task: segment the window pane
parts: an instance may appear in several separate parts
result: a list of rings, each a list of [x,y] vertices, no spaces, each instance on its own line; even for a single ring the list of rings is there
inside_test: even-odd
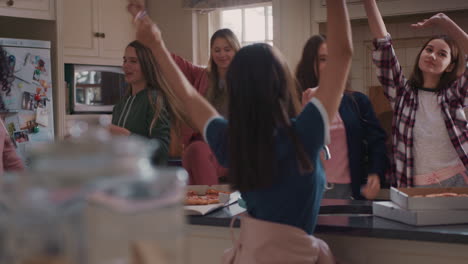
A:
[[[273,40],[273,21],[272,6],[269,6],[265,9],[267,9],[268,29],[267,36],[268,36],[268,40]]]
[[[242,14],[241,9],[233,9],[235,10],[230,10],[222,11],[221,14],[221,24],[222,28],[227,28],[231,29],[241,42],[242,34]]]
[[[245,9],[245,41],[254,41],[261,42],[265,41],[266,37],[265,26],[265,16],[264,7],[259,7],[257,8],[249,8]]]

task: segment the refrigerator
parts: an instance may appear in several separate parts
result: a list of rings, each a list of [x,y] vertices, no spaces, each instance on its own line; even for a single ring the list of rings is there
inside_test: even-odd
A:
[[[7,78],[6,83],[0,83],[0,113],[4,119],[5,128],[0,129],[6,129],[16,147],[17,153],[23,160],[28,167],[29,163],[29,155],[31,148],[35,145],[50,142],[54,140],[53,102],[52,93],[52,76],[50,52],[51,43],[47,41],[4,38],[0,38],[0,44],[6,53],[8,63],[8,67],[11,67],[11,73]]]

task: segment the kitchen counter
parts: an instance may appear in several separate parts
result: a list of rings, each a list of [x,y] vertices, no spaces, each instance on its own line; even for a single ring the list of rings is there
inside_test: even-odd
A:
[[[412,263],[462,263],[468,259],[468,224],[460,225],[449,225],[417,227],[378,217],[372,216],[372,203],[368,201],[355,201],[324,199],[321,204],[320,213],[314,235],[323,239],[328,243],[336,257],[346,263],[377,263],[404,263],[410,259]],[[246,211],[236,203],[207,215],[203,216],[188,216],[189,229],[193,239],[198,240],[201,235],[206,243],[212,234],[216,239],[215,245],[221,250],[231,246],[229,227],[232,217],[236,217],[234,224],[234,234],[238,237],[240,220],[236,216]],[[195,258],[197,264],[206,258]],[[228,243],[222,243],[225,239]],[[197,252],[202,248],[197,248]]]
[[[359,215],[368,214],[372,214],[372,203],[367,201],[342,200],[334,199],[323,199],[321,203],[320,214],[323,214],[327,215],[332,214],[355,214]],[[229,227],[230,222],[233,216],[236,216],[246,211],[236,203],[233,204],[216,211],[204,216],[189,216],[188,220],[190,224],[199,225],[208,225],[222,227]],[[238,218],[235,221],[235,227],[239,227],[240,223]]]
[[[437,226],[417,227],[378,217],[372,216],[372,203],[368,201],[355,201],[324,199],[322,203],[315,233],[336,233],[362,237],[362,236],[378,238],[412,240],[434,242],[451,243],[468,244],[468,224],[462,225],[445,225]],[[246,211],[236,203],[227,207],[204,216],[189,216],[188,220],[191,225],[204,225],[220,227],[229,227],[232,217]],[[240,223],[239,219],[235,219],[234,227],[239,227]]]

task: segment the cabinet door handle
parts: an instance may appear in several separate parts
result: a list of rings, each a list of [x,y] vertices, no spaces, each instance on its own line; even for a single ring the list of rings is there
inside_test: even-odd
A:
[[[107,37],[106,36],[105,33],[100,33],[100,37],[103,38]]]
[[[14,0],[9,0],[6,2],[7,6],[13,6],[14,4]]]
[[[94,35],[94,37],[99,38],[101,33],[97,32],[95,32]]]

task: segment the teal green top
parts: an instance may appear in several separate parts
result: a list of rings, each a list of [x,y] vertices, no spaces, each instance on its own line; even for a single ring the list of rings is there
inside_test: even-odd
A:
[[[149,100],[148,93],[149,89],[145,89],[132,96],[128,96],[126,97],[114,106],[112,116],[112,124],[125,128],[133,134],[139,135],[151,139],[156,139],[159,143],[159,148],[152,159],[155,164],[159,165],[163,165],[167,163],[170,139],[170,118],[166,107],[164,106],[158,119],[153,127],[150,127],[154,114],[154,110]]]

